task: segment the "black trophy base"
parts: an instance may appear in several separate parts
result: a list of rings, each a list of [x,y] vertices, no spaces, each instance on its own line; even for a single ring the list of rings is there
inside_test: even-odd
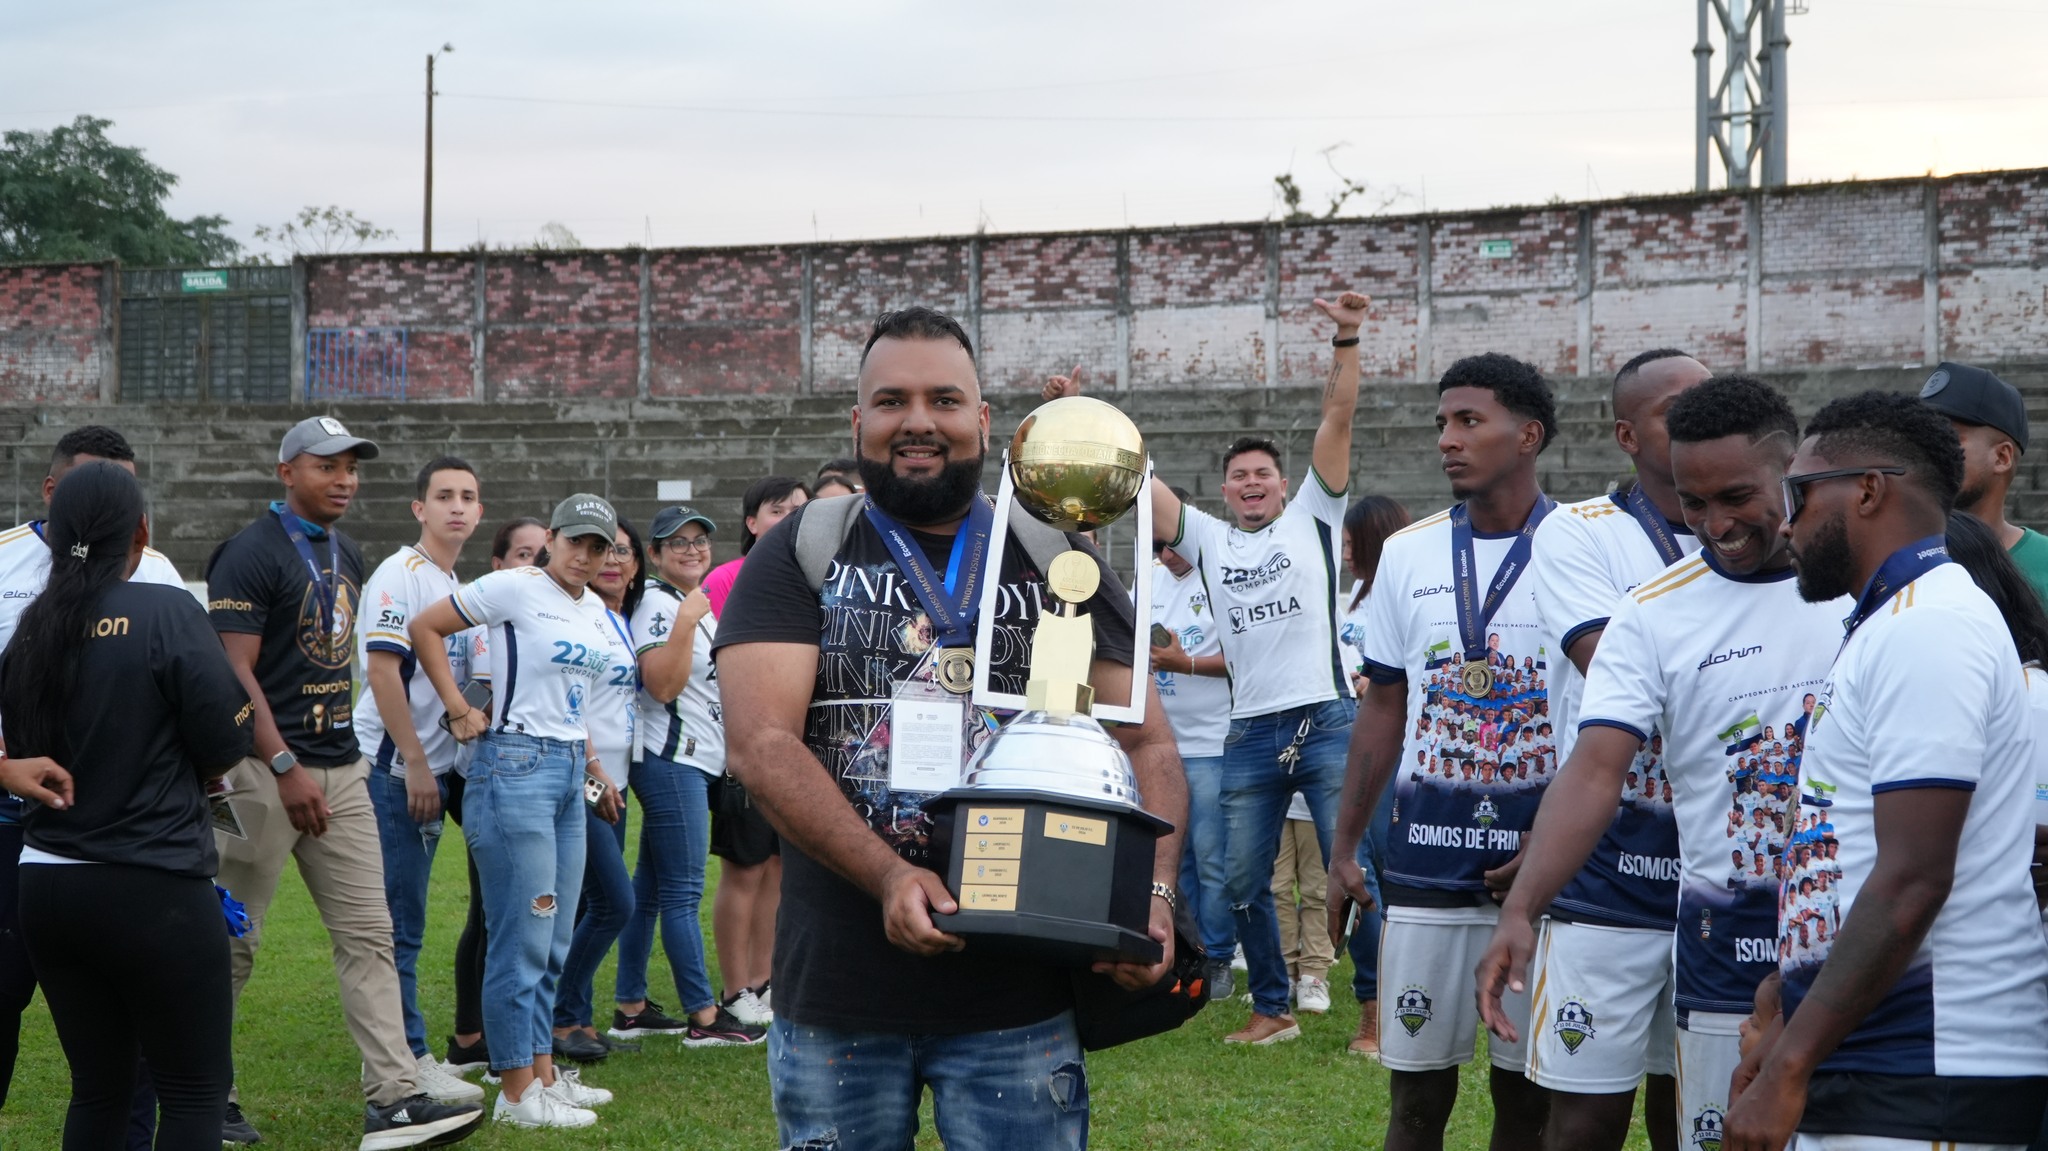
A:
[[[1097,962],[1157,963],[1164,955],[1163,945],[1149,936],[1155,841],[1172,826],[1142,811],[1028,791],[956,789],[925,805],[935,815],[935,859],[961,910],[952,915],[933,915],[935,927],[968,939],[972,947],[1022,956],[1062,966],[1085,967]]]

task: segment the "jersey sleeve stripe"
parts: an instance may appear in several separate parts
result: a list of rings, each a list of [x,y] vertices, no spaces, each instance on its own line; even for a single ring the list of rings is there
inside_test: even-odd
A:
[[[1873,795],[1896,791],[1920,789],[1943,789],[1973,792],[1977,786],[1975,781],[1936,777],[1894,781],[1872,784],[1871,791]]]
[[[1621,721],[1596,718],[1588,718],[1582,720],[1579,726],[1580,731],[1595,727],[1605,727],[1625,732],[1644,744],[1649,743],[1649,736],[1634,726]]]
[[[1405,669],[1375,662],[1368,659],[1363,661],[1366,676],[1371,682],[1384,685],[1405,682],[1408,674]]]
[[[1394,538],[1428,528],[1449,518],[1449,509],[1432,515],[1394,533],[1389,538]]]
[[[1577,641],[1590,633],[1603,630],[1609,624],[1610,616],[1583,622],[1566,631],[1560,641],[1560,651],[1569,658],[1570,649]]]
[[[470,627],[481,626],[481,621],[473,618],[469,611],[464,610],[462,599],[462,593],[458,591],[449,597],[449,602],[454,608],[460,618]]]
[[[1681,578],[1673,579],[1652,590],[1640,591],[1636,594],[1636,601],[1641,604],[1680,588],[1698,579],[1710,570],[1703,562],[1697,568],[1690,571]]]
[[[383,652],[407,658],[413,654],[411,648],[386,640],[372,638],[365,643],[366,651],[373,652]]]
[[[1658,575],[1636,589],[1635,593],[1639,598],[1648,593],[1670,585],[1672,581],[1684,576],[1696,574],[1707,565],[1704,560],[1696,555],[1677,566]]]

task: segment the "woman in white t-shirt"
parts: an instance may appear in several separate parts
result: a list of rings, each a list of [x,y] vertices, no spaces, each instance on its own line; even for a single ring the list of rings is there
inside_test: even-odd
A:
[[[616,792],[617,813],[607,820],[598,807],[591,807],[586,828],[586,856],[580,908],[553,1009],[556,1053],[582,1064],[606,1058],[613,1048],[594,1028],[593,983],[596,970],[634,912],[635,886],[625,862],[625,799],[638,749],[635,705],[639,687],[638,668],[629,660],[611,667],[589,699],[587,724],[594,756],[600,761],[603,781]],[[613,544],[589,586],[606,607],[608,624],[628,653],[635,647],[629,621],[641,598],[641,539],[630,521],[620,517]]]
[[[1355,580],[1338,627],[1339,643],[1355,694],[1363,695],[1367,682],[1363,674],[1365,622],[1373,584],[1385,539],[1412,522],[1405,506],[1386,496],[1363,496],[1348,508],[1343,521],[1343,560]],[[1377,962],[1382,914],[1376,909],[1360,914],[1347,948],[1354,962],[1353,994],[1360,1004],[1368,1007],[1362,1012],[1360,1027],[1349,1048],[1353,1054],[1378,1055],[1378,1011],[1371,1008],[1378,996]],[[1389,803],[1384,795],[1359,846],[1359,863],[1376,906],[1379,902],[1378,878],[1390,825]]]
[[[420,664],[447,709],[455,738],[478,741],[466,788],[464,829],[483,887],[487,928],[483,1015],[492,1068],[503,1080],[493,1118],[523,1127],[584,1127],[596,1122],[591,1106],[610,1101],[610,1093],[581,1084],[575,1071],[554,1067],[553,1006],[571,935],[586,861],[585,777],[607,784],[597,806],[607,819],[618,816],[617,792],[590,743],[590,701],[633,656],[589,582],[605,561],[618,529],[610,503],[595,495],[576,494],[558,504],[549,523],[547,566],[494,571],[413,617],[408,627]],[[444,637],[477,626],[488,627],[495,676],[489,714],[472,707],[461,694],[445,655]]]

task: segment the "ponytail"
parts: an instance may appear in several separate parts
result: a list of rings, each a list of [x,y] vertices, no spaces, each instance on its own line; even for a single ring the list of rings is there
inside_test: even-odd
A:
[[[55,488],[43,534],[51,553],[51,569],[46,588],[23,614],[0,666],[0,714],[4,714],[10,753],[51,756],[63,762],[71,752],[64,734],[69,707],[93,613],[108,588],[124,581],[128,573],[129,545],[143,514],[143,500],[137,478],[115,463],[97,461],[70,469]]]

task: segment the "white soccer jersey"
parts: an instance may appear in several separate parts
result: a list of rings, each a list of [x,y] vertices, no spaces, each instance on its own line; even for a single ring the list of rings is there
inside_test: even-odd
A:
[[[592,754],[598,757],[614,785],[623,790],[628,786],[632,761],[638,757],[637,720],[637,699],[640,693],[637,662],[634,658],[634,633],[625,619],[607,608],[605,615],[608,630],[614,632],[624,652],[624,660],[631,670],[623,675],[614,667],[601,679],[589,698],[587,709]]]
[[[1819,1068],[1820,1074],[1854,1072],[1896,1076],[2001,1077],[2048,1075],[2048,960],[2029,877],[2034,825],[2035,749],[2024,674],[2001,614],[1960,565],[1948,562],[1943,539],[1931,536],[1899,550],[1881,567],[1858,611],[1869,611],[1842,647],[1814,710],[1799,771],[1799,796],[1780,913],[1780,938],[1786,1015],[1793,1016],[1832,948],[1838,919],[1848,921],[1878,856],[1872,812],[1877,794],[1935,787],[1971,792],[1949,895],[1905,971],[1877,1007]],[[1833,907],[1815,899],[1822,887],[1834,894]]]
[[[601,686],[616,688],[633,684],[632,650],[609,621],[606,609],[596,593],[587,589],[574,600],[543,569],[528,567],[491,572],[457,591],[450,599],[466,624],[488,627],[494,670],[493,729],[566,741],[586,740],[590,697]]]
[[[452,573],[443,571],[419,548],[407,545],[380,563],[364,586],[358,636],[360,665],[367,676],[370,652],[385,652],[400,657],[400,679],[406,690],[412,722],[431,770],[438,776],[454,767],[458,742],[439,722],[446,709],[425,674],[419,671],[406,626],[414,614],[453,595],[460,585]],[[374,693],[365,684],[356,705],[354,728],[360,749],[374,767],[403,777],[406,767],[381,715]],[[457,685],[470,679],[470,657],[476,628],[446,637],[445,648]]]
[[[50,553],[42,535],[42,521],[37,520],[19,525],[0,534],[0,651],[10,642],[21,615],[46,586],[51,568]],[[160,552],[147,547],[130,581],[184,587],[184,582],[173,564]]]
[[[645,752],[676,763],[689,764],[713,776],[723,775],[725,755],[723,719],[716,665],[711,654],[717,623],[716,617],[708,612],[698,623],[692,639],[690,676],[681,694],[665,705],[643,691],[637,696],[641,746]],[[658,580],[648,581],[632,625],[639,655],[670,641],[682,600],[674,588]]]
[[[1230,685],[1225,678],[1163,671],[1154,669],[1155,681],[1180,754],[1184,757],[1221,757],[1231,717]],[[1220,629],[1206,587],[1199,573],[1191,570],[1185,578],[1177,578],[1164,563],[1154,563],[1151,603],[1155,621],[1176,635],[1190,657],[1212,656],[1221,652]],[[1150,642],[1148,634],[1139,636],[1141,642]]]
[[[1698,540],[1681,524],[1672,524],[1632,490],[1560,506],[1537,529],[1529,574],[1543,621],[1544,646],[1557,655],[1548,686],[1558,762],[1567,762],[1574,744],[1584,679],[1566,653],[1579,638],[1603,628],[1625,594],[1698,548]],[[1579,874],[1561,890],[1552,911],[1562,918],[1602,925],[1669,930],[1677,896],[1677,834],[1656,754],[1647,741],[1636,761],[1613,822]]]
[[[1406,680],[1408,708],[1401,761],[1396,768],[1385,902],[1467,907],[1491,914],[1482,874],[1507,862],[1519,848],[1550,774],[1542,766],[1554,745],[1545,686],[1556,654],[1545,649],[1531,579],[1516,579],[1486,627],[1493,686],[1483,699],[1471,693],[1464,681],[1455,592],[1451,513],[1443,512],[1422,520],[1387,539],[1376,576],[1365,638],[1366,674],[1379,683]],[[1490,587],[1519,532],[1496,536],[1474,533],[1474,574],[1480,588]],[[1498,766],[1503,741],[1518,749],[1512,779]]]
[[[1328,492],[1313,470],[1279,516],[1257,531],[1246,531],[1184,503],[1179,535],[1170,546],[1199,569],[1214,613],[1220,619],[1233,718],[1259,716],[1348,696],[1350,687],[1336,639],[1337,564],[1341,549],[1341,526],[1346,507],[1342,495]]]
[[[1792,569],[1743,577],[1726,576],[1702,553],[1676,563],[1623,598],[1602,635],[1582,701],[1579,725],[1617,727],[1642,739],[1659,732],[1661,776],[1670,785],[1682,868],[1677,907],[1676,1003],[1681,1010],[1726,1013],[1748,1012],[1757,984],[1775,968],[1778,883],[1795,778],[1762,767],[1753,753],[1768,726],[1774,735],[1804,722],[1839,640],[1847,599],[1811,605],[1800,598]]]
[[[1339,641],[1343,648],[1342,655],[1345,671],[1349,674],[1363,674],[1365,657],[1364,636],[1370,609],[1370,593],[1360,596],[1358,592],[1360,581],[1354,581],[1352,589],[1344,595],[1340,608],[1356,599],[1357,605],[1344,610],[1339,622]]]
[[[2037,665],[2030,664],[2025,667],[2025,680],[2029,710],[2033,725],[2035,776],[2035,808],[2037,825],[2048,825],[2048,672]],[[2044,928],[2048,930],[2048,907],[2041,912]]]

